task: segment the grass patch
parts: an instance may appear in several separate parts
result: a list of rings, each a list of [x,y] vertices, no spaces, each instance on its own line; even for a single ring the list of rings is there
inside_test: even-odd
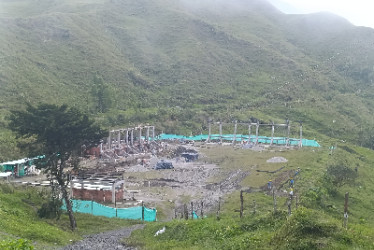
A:
[[[36,248],[41,249],[56,246],[62,246],[81,239],[83,235],[93,234],[139,223],[138,221],[134,221],[102,217],[98,217],[87,214],[83,214],[75,213],[78,227],[73,233],[70,229],[69,219],[67,214],[63,214],[59,220],[49,219],[40,219],[37,215],[37,210],[45,200],[47,196],[45,191],[40,190],[33,188],[28,188],[27,190],[23,187],[19,187],[6,184],[0,184],[0,215],[2,219],[0,221],[0,234],[2,239],[10,239],[21,238],[32,241]]]

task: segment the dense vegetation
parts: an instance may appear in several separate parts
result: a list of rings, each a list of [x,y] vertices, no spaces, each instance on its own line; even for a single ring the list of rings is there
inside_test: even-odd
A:
[[[294,122],[303,121],[306,125],[306,136],[317,137],[321,134],[355,142],[368,147],[372,147],[373,77],[374,53],[371,48],[374,33],[372,29],[353,26],[343,19],[330,14],[296,15],[284,15],[264,1],[257,0],[213,1],[159,0],[123,1],[111,0],[59,1],[40,1],[22,0],[12,1],[0,0],[0,7],[0,49],[0,113],[2,118],[12,109],[22,108],[27,103],[47,102],[61,104],[68,103],[92,114],[106,127],[125,126],[141,123],[155,123],[160,131],[196,134],[206,130],[206,123],[209,117],[228,121],[256,119],[266,122],[270,120],[280,122],[288,118]],[[12,144],[12,135],[2,129],[0,136],[0,160],[13,159],[17,154]]]

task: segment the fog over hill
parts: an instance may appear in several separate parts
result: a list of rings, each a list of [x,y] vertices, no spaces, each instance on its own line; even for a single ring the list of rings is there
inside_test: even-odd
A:
[[[306,136],[317,137],[321,134],[350,140],[371,147],[371,132],[374,122],[372,116],[374,105],[373,101],[374,55],[373,49],[374,29],[355,27],[343,18],[326,13],[303,15],[285,15],[267,2],[259,0],[237,0],[233,1],[141,0],[137,1],[103,0],[58,1],[50,0],[0,0],[0,111],[3,117],[12,109],[23,107],[27,102],[34,103],[45,102],[74,105],[96,116],[99,122],[105,127],[126,126],[131,123],[146,122],[155,123],[159,128],[172,132],[199,133],[206,129],[204,125],[209,117],[228,121],[253,119],[283,121],[288,118],[292,121],[304,121],[307,125]]]

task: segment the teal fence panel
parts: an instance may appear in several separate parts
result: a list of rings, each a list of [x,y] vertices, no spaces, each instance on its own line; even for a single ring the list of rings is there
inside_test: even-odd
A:
[[[115,208],[103,205],[99,203],[93,201],[77,200],[71,200],[73,212],[86,213],[91,214],[97,216],[102,216],[111,218],[115,217],[123,219],[127,219],[142,220],[142,208],[141,206],[126,208]],[[157,209],[151,209],[144,207],[144,221],[156,221]],[[66,207],[65,201],[63,201],[62,210],[67,210]]]
[[[144,207],[144,220],[147,221],[155,221],[157,220],[156,217],[157,212],[156,209],[151,209]]]
[[[88,213],[92,214],[92,201],[88,201],[72,200],[71,203],[72,201],[73,212]]]
[[[140,206],[136,206],[138,207],[122,208],[118,208],[117,211],[117,217],[119,218],[128,219],[141,220],[142,218],[142,207]]]
[[[199,217],[195,212],[194,210],[193,212],[193,219],[199,219]]]
[[[93,215],[99,216],[103,216],[111,218],[116,217],[116,208],[109,207],[95,202],[93,202]]]
[[[181,135],[171,134],[161,134],[156,138],[159,140],[184,140],[201,141],[205,141],[208,139],[208,135],[185,136]],[[225,141],[233,141],[235,137],[235,141],[246,141],[250,140],[250,142],[256,142],[256,136],[251,135],[249,139],[249,135],[244,135],[238,134],[235,136],[232,134],[223,134],[221,138]],[[306,139],[302,139],[302,145],[310,147],[320,147],[317,141],[313,140]],[[278,145],[287,145],[287,137],[274,137],[272,143]],[[271,137],[263,136],[258,136],[258,143],[269,144],[272,142]],[[293,146],[298,146],[301,140],[294,138],[289,138],[288,143]],[[209,140],[220,140],[220,134],[212,134]]]

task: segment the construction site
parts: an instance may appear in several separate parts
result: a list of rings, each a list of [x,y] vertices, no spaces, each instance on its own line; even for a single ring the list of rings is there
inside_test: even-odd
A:
[[[237,134],[237,123],[234,124],[234,134],[222,134],[222,123],[219,123],[219,134],[213,134],[211,126],[209,126],[209,134],[192,137],[162,134],[156,136],[154,126],[142,126],[119,129],[109,131],[108,137],[96,148],[84,148],[84,156],[81,160],[79,171],[71,172],[69,186],[71,199],[95,201],[111,207],[122,208],[139,206],[144,204],[148,207],[157,209],[159,217],[166,220],[181,216],[185,213],[186,204],[194,204],[192,209],[200,214],[207,213],[215,210],[225,195],[244,188],[241,183],[246,177],[256,171],[261,171],[257,165],[241,169],[221,169],[219,162],[211,160],[203,153],[207,150],[212,150],[224,147],[261,152],[268,150],[277,151],[298,149],[303,146],[318,145],[302,138],[302,125],[299,132],[300,138],[281,137],[275,137],[274,132],[276,126],[282,126],[290,131],[290,124],[265,124],[270,128],[271,137],[259,136],[260,123],[248,123],[248,135]],[[35,176],[12,180],[26,185],[39,186],[48,186],[50,182],[41,176]],[[275,163],[284,164],[288,161],[280,157],[275,157],[271,160]],[[288,169],[278,181],[280,183],[289,178]],[[250,191],[266,191],[266,183],[261,186]],[[251,126],[256,126],[256,133],[251,134]],[[26,178],[33,178],[31,182]],[[273,184],[278,184],[276,179]]]

